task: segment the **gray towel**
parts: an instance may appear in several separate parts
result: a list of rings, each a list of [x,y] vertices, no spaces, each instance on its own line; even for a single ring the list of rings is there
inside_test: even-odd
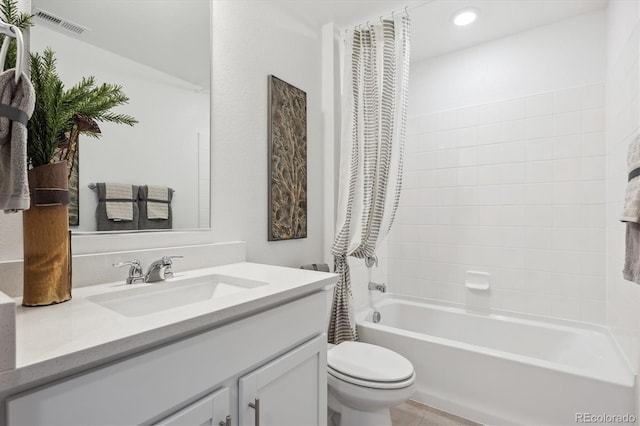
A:
[[[628,222],[626,225],[626,243],[625,262],[623,272],[624,279],[640,284],[640,224],[633,222]]]
[[[107,218],[114,221],[133,221],[133,204],[136,200],[132,185],[128,184],[110,183],[105,183],[106,196],[105,197]]]
[[[96,213],[97,231],[116,231],[135,230],[139,229],[139,211],[137,203],[133,202],[132,204],[133,214],[133,220],[129,221],[116,221],[110,220],[107,216],[106,208],[107,202],[105,201],[106,197],[106,190],[105,183],[96,183],[97,190],[98,202],[96,208]],[[133,184],[132,189],[133,193],[137,194],[138,190],[138,186]]]
[[[300,266],[300,269],[315,270],[315,271],[330,272],[329,266],[325,263],[320,263],[322,264],[307,264]]]
[[[148,213],[148,206],[150,197],[149,192],[149,186],[143,185],[139,187],[138,204],[140,214],[139,223],[139,229],[172,229],[172,210],[171,203],[174,192],[172,188],[167,188],[167,200],[166,204],[168,212],[168,219],[150,219]]]
[[[0,113],[0,209],[8,213],[29,209],[30,201],[27,174],[27,129],[26,125],[33,112],[35,104],[35,95],[33,87],[28,77],[23,74],[17,85],[14,80],[15,70],[11,69],[0,73],[0,108],[9,111]]]
[[[147,219],[169,219],[169,194],[170,188],[162,186],[156,186],[148,185],[147,214]]]

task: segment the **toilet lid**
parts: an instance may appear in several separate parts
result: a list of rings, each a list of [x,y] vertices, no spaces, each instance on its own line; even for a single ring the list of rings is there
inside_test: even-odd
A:
[[[394,382],[403,381],[410,378],[414,373],[413,366],[410,361],[399,354],[386,348],[370,344],[359,342],[343,342],[332,349],[328,351],[327,362],[330,368],[347,376],[366,381],[375,382]]]

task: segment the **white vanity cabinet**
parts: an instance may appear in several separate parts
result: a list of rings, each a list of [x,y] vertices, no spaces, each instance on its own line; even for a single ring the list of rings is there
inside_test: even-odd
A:
[[[326,395],[327,386],[326,359],[327,353],[325,336],[320,336],[293,350],[260,368],[240,378],[239,383],[239,425],[280,426],[325,425],[327,412]]]
[[[121,425],[148,424],[167,425],[270,425],[326,425],[326,336],[324,332],[326,312],[326,294],[321,291],[209,330],[205,329],[189,336],[181,336],[146,350],[52,383],[9,396],[5,402],[7,425],[91,425],[98,424]],[[247,404],[259,398],[259,418],[255,418],[256,411]]]

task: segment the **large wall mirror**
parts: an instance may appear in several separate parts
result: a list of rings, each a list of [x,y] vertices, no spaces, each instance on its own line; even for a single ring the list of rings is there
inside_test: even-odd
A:
[[[70,228],[75,232],[95,232],[99,229],[96,214],[99,199],[95,183],[113,183],[172,188],[174,192],[171,201],[171,229],[198,229],[210,227],[210,83],[211,58],[210,0],[32,0],[35,26],[31,28],[30,51],[42,53],[49,46],[55,53],[58,74],[67,88],[75,85],[84,77],[95,76],[96,82],[118,84],[130,99],[128,104],[118,107],[116,111],[134,116],[139,121],[134,127],[99,122],[102,138],[96,139],[81,135],[78,159],[78,224]]]

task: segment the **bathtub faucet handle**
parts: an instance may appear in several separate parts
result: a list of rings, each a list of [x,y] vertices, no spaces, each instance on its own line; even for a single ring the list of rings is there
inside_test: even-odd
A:
[[[379,291],[383,293],[386,293],[387,288],[385,283],[381,283],[369,282],[368,285],[368,289],[370,290],[374,290]]]

